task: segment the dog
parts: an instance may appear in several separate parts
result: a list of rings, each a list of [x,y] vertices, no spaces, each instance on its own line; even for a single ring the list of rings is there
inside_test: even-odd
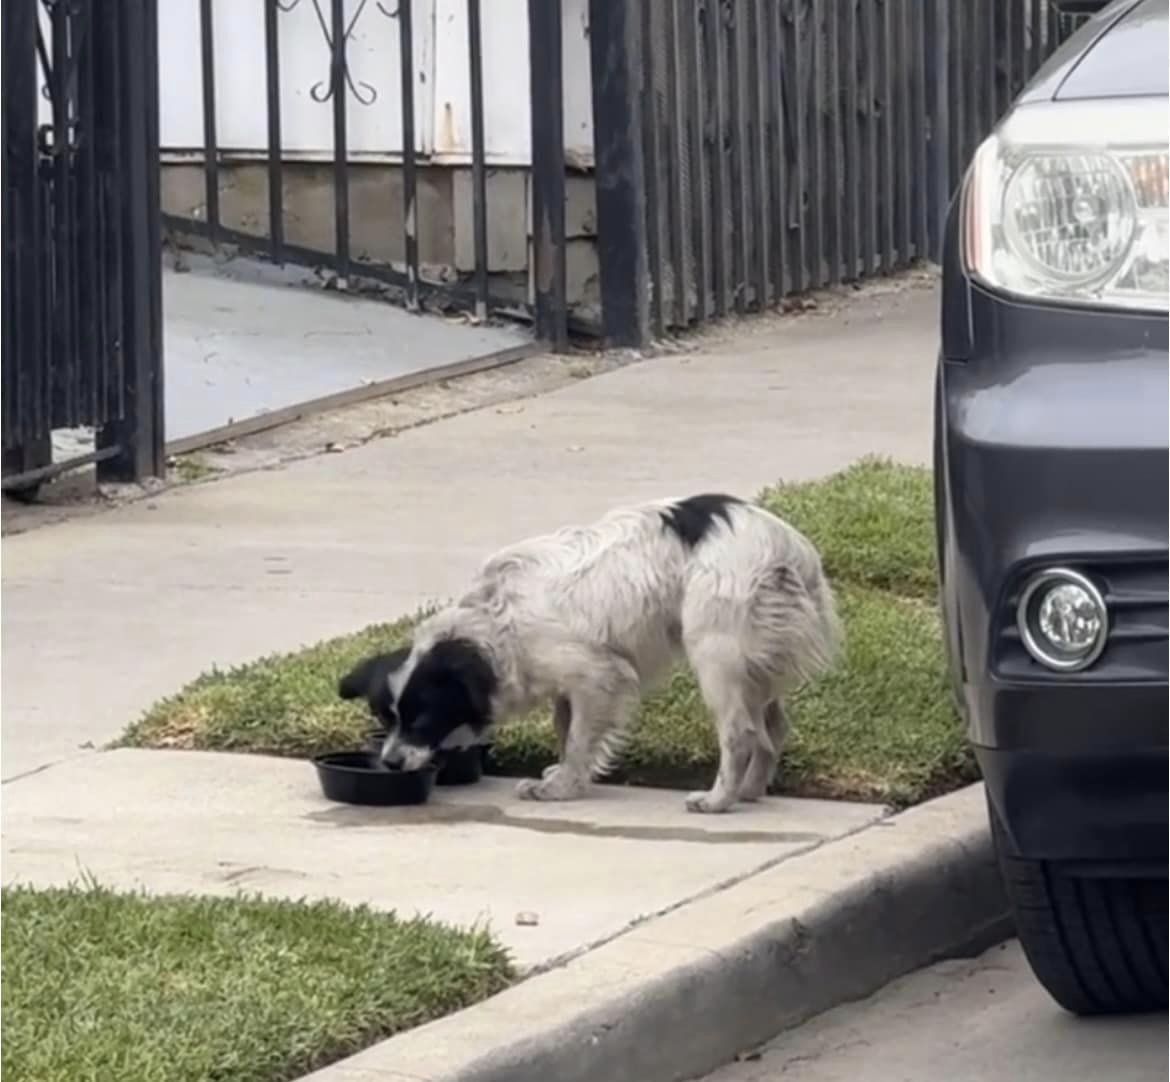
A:
[[[785,700],[796,688],[832,667],[843,641],[834,598],[815,546],[791,525],[763,508],[728,495],[708,494],[614,510],[590,526],[567,528],[505,548],[487,561],[463,598],[420,622],[409,648],[368,658],[340,680],[339,693],[345,699],[365,698],[371,711],[388,729],[381,758],[410,770],[424,767],[439,749],[484,742],[498,723],[552,701],[559,759],[540,779],[525,779],[516,790],[522,798],[550,801],[577,799],[616,763],[634,710],[643,692],[683,657],[690,663],[717,728],[721,760],[712,789],[686,796],[689,811],[714,813],[763,797],[774,775],[787,730]]]

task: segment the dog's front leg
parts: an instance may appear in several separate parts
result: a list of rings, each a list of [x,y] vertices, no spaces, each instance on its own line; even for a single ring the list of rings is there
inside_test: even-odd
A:
[[[572,712],[570,700],[564,696],[557,696],[554,701],[553,712],[553,721],[557,750],[557,762],[545,768],[542,774],[542,778],[546,778],[564,761],[567,742],[572,719]]]
[[[524,799],[551,801],[571,800],[583,796],[589,788],[594,757],[601,738],[612,724],[623,725],[637,696],[636,674],[623,670],[609,678],[595,676],[597,686],[572,692],[566,702],[567,711],[554,714],[554,725],[558,718],[564,722],[564,744],[559,763],[546,770],[541,780],[527,779],[519,783],[516,794]]]

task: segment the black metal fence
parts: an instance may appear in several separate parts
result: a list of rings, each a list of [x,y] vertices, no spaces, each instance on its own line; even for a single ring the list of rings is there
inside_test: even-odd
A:
[[[219,146],[217,118],[221,107],[216,88],[216,34],[212,0],[199,0],[203,128],[204,199],[202,216],[164,214],[164,224],[175,231],[202,235],[214,242],[226,241],[279,263],[290,261],[332,268],[343,281],[355,275],[397,286],[406,305],[413,310],[433,299],[443,307],[465,307],[483,318],[494,310],[517,311],[517,297],[493,294],[489,275],[488,212],[481,0],[466,0],[470,122],[473,272],[465,277],[427,276],[419,257],[419,159],[415,128],[416,41],[410,0],[264,0],[268,206],[265,227],[259,234],[225,226],[221,213],[221,170],[230,156]],[[532,147],[530,292],[518,305],[532,314],[540,338],[559,346],[566,340],[565,233],[564,220],[565,160],[562,131],[561,0],[528,0],[528,32],[531,69]],[[351,244],[349,120],[350,107],[382,108],[379,98],[352,76],[347,56],[355,30],[363,18],[384,18],[397,22],[401,80],[396,102],[401,124],[401,195],[387,187],[386,230],[400,222],[403,258],[400,262],[355,255]],[[333,246],[309,247],[288,242],[285,215],[285,149],[282,137],[280,20],[303,2],[311,5],[330,57],[329,77],[312,89],[313,100],[332,109],[332,152]]]
[[[156,16],[154,0],[5,0],[2,7],[3,161],[3,488],[30,488],[58,471],[95,461],[102,480],[127,480],[163,474],[162,335],[158,205]],[[52,430],[89,424],[97,428],[95,452],[64,463],[52,463]]]
[[[1047,0],[653,0],[621,8],[596,0],[591,5],[599,232],[604,316],[609,340],[627,344],[726,314],[771,306],[786,295],[898,269],[933,252],[946,203],[971,152],[1029,77],[1084,15],[1063,14]]]

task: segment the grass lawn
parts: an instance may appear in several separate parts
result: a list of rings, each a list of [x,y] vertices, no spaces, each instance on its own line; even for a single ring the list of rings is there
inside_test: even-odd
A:
[[[973,780],[977,772],[950,699],[936,610],[930,472],[877,460],[865,460],[825,480],[770,488],[760,502],[788,519],[818,544],[839,596],[847,637],[845,659],[835,672],[800,693],[792,703],[793,731],[781,765],[777,790],[792,794],[913,803]],[[175,696],[161,702],[128,729],[121,742],[132,745],[245,751],[301,757],[354,744],[368,723],[361,706],[336,698],[338,676],[363,655],[407,641],[415,618],[408,618],[226,671],[205,674]],[[688,787],[709,784],[718,758],[714,733],[690,673],[682,668],[643,705],[617,777],[631,782]],[[495,771],[509,774],[535,774],[553,759],[554,744],[549,716],[544,711],[501,728],[493,753]]]
[[[505,953],[484,931],[465,931],[334,904],[183,897],[150,898],[96,887],[42,890],[12,888],[2,891],[2,986],[4,1068],[10,1078],[51,1082],[189,1082],[293,1079],[396,1032],[464,1007],[503,988],[512,976]]]

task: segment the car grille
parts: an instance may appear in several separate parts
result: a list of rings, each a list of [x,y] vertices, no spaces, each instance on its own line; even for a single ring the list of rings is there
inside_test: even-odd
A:
[[[1110,614],[1110,628],[1106,646],[1100,658],[1086,670],[1073,673],[1056,673],[1033,660],[1023,646],[1016,623],[1016,610],[1023,584],[1035,569],[1022,576],[1005,600],[995,643],[996,672],[1005,679],[1032,680],[1046,678],[1063,682],[1146,681],[1167,679],[1168,637],[1168,585],[1167,562],[1163,560],[1132,560],[1103,563],[1069,563],[1065,565],[1091,577],[1102,591]]]

